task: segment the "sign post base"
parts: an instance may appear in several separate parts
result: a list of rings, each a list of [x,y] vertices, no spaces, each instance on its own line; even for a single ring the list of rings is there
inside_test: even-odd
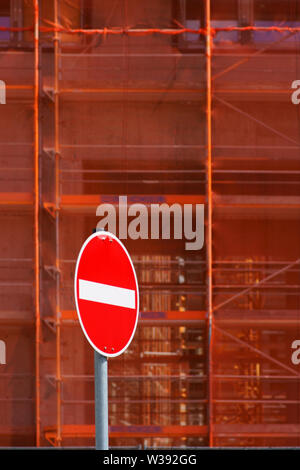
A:
[[[100,354],[96,351],[94,351],[94,358],[95,380],[95,420],[96,442],[96,450],[108,450],[108,362],[107,357]]]

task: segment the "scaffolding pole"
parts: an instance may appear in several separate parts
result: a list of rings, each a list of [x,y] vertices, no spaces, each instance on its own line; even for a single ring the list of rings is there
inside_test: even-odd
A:
[[[56,443],[60,448],[62,439],[62,410],[61,389],[62,385],[61,378],[61,323],[60,300],[60,245],[59,247],[60,215],[59,209],[60,203],[60,192],[59,171],[60,157],[59,134],[59,34],[57,29],[55,29],[54,34],[54,125],[55,141],[54,145],[55,161],[55,226],[56,256],[55,264],[56,272],[56,386],[57,426],[57,430]],[[55,23],[58,23],[58,0],[55,0],[54,5],[54,19]]]
[[[212,85],[211,72],[211,43],[212,39],[211,24],[211,20],[210,16],[211,8],[210,0],[206,0],[206,81],[207,94],[206,113],[206,124],[207,134],[206,138],[207,152],[207,212],[206,250],[207,256],[207,285],[208,337],[208,420],[209,446],[213,447],[213,405],[212,372],[213,320],[212,295],[212,108],[212,93],[211,89]]]
[[[35,375],[35,387],[36,399],[35,403],[36,431],[36,446],[40,447],[40,272],[39,225],[40,186],[39,185],[39,0],[34,0],[34,239],[35,261]]]

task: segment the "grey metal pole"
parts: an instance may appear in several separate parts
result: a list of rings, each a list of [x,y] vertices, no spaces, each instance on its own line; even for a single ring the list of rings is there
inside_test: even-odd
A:
[[[95,380],[95,420],[96,442],[96,450],[108,450],[108,364],[107,357],[100,354],[96,351],[94,351],[94,358]]]
[[[108,363],[107,358],[96,351],[94,351],[94,370],[95,392],[95,438],[96,450],[108,450]],[[105,231],[103,228],[97,229],[97,228],[93,231]]]

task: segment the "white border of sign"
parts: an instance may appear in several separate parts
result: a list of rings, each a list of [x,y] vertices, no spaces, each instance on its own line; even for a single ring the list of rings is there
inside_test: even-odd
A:
[[[134,336],[136,329],[138,321],[139,315],[139,288],[136,274],[135,269],[130,256],[127,250],[123,244],[113,233],[105,231],[97,231],[88,237],[85,241],[80,250],[79,254],[77,258],[74,279],[74,293],[76,308],[77,313],[81,327],[88,341],[95,351],[96,350],[99,354],[108,357],[115,357],[120,355],[127,349],[131,342]],[[135,325],[131,336],[129,340],[126,345],[120,352],[111,354],[102,351],[97,348],[93,343],[89,337],[86,331],[82,322],[79,308],[77,300],[77,273],[80,260],[83,252],[88,243],[95,237],[101,237],[108,236],[112,238],[120,244],[127,256],[132,268],[134,274],[137,290],[137,303],[136,308],[137,312]]]

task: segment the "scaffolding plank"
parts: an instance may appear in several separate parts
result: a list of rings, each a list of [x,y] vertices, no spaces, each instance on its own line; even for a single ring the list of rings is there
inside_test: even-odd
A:
[[[161,322],[168,322],[171,324],[178,321],[182,324],[187,321],[192,321],[197,322],[205,320],[206,316],[206,311],[166,311],[152,312],[140,312],[140,317],[139,321],[143,324],[157,324]],[[78,318],[77,314],[75,310],[62,310],[62,320],[67,321],[78,322]]]
[[[114,195],[97,195],[93,194],[89,195],[85,194],[79,195],[61,195],[61,208],[65,210],[71,210],[83,208],[89,208],[94,210],[99,204],[106,204],[119,205],[119,197]],[[148,206],[152,204],[161,204],[166,203],[170,205],[175,204],[203,204],[205,201],[205,197],[200,195],[136,195],[132,194],[127,196],[127,204],[139,203]]]
[[[167,426],[145,425],[131,425],[127,426],[121,425],[109,426],[109,434],[110,438],[124,438],[128,437],[132,438],[141,437],[171,437],[202,436],[207,434],[207,426],[203,425],[174,425]],[[62,438],[95,438],[95,425],[62,425]],[[46,439],[51,440],[55,440],[56,436],[56,427],[46,427],[44,431]]]
[[[32,206],[34,200],[33,195],[32,193],[14,192],[1,192],[0,195],[0,205],[3,206]]]

